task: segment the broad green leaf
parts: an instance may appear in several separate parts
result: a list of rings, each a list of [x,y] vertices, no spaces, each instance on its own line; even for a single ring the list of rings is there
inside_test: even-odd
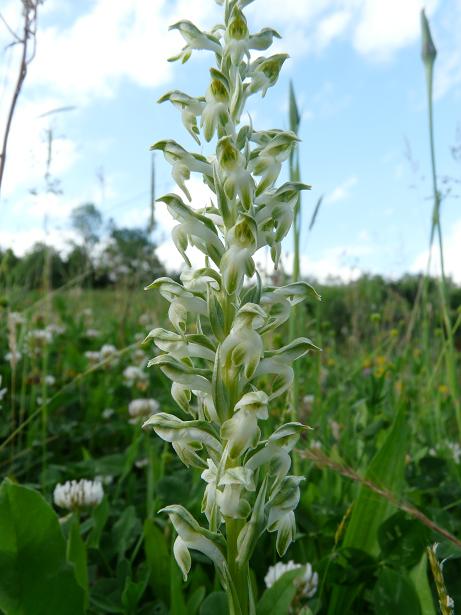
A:
[[[70,526],[67,542],[67,558],[74,566],[76,580],[85,592],[85,603],[88,604],[88,567],[86,546],[82,538],[79,521],[77,517],[73,516]]]
[[[379,542],[381,549],[381,558],[394,567],[400,567],[411,568],[417,565],[431,540],[431,534],[427,527],[416,520],[408,517],[405,513],[398,511],[389,518],[380,526],[378,534]]]
[[[386,499],[373,493],[365,486],[361,486],[357,500],[355,501],[350,521],[345,534],[342,546],[358,548],[374,556],[379,553],[378,528],[391,514],[393,507]],[[406,450],[406,428],[403,408],[401,408],[383,445],[372,460],[366,472],[366,479],[370,480],[380,486],[385,487],[395,494],[399,494],[404,478],[404,462]]]
[[[119,563],[121,562],[126,552],[134,543],[141,532],[141,524],[139,519],[136,514],[135,506],[128,506],[123,512],[113,526],[112,535],[114,550],[117,554],[117,558]]]
[[[283,574],[270,588],[266,589],[256,607],[256,615],[288,615],[290,606],[296,593],[296,587],[295,582],[296,578],[304,574],[304,568],[301,568],[289,571]]]
[[[187,611],[188,615],[197,615],[199,608],[205,597],[206,591],[204,586],[200,586],[190,596],[187,601]]]
[[[1,484],[0,491],[0,609],[8,615],[48,615],[55,613],[61,615],[82,615],[84,611],[84,592],[77,582],[73,568],[66,560],[66,546],[56,514],[40,494],[33,490],[16,484],[7,479]]]
[[[228,603],[226,594],[223,592],[213,592],[204,600],[201,606],[200,611],[200,615],[217,615],[219,612],[219,615],[227,615],[229,611],[228,610]]]
[[[160,598],[167,604],[169,604],[170,596],[170,562],[171,556],[169,548],[163,532],[159,528],[153,519],[146,519],[144,526],[144,545],[147,562],[150,570],[150,584],[156,595]]]
[[[101,536],[109,515],[109,506],[107,498],[105,496],[102,501],[92,512],[92,528],[87,539],[87,547],[97,549],[101,540]]]
[[[390,515],[392,511],[392,506],[386,499],[375,494],[365,487],[361,486],[351,514],[351,518],[345,533],[342,545],[345,548],[352,548],[359,549],[373,556],[379,554],[378,531],[380,526]],[[378,451],[371,461],[366,473],[366,478],[379,485],[387,488],[395,494],[399,494],[404,478],[404,462],[406,447],[406,427],[403,406],[398,413],[382,447]],[[328,615],[344,615],[348,612],[344,607],[348,591],[344,588],[338,587],[333,590],[328,612]]]
[[[428,577],[428,562],[426,553],[424,552],[418,564],[411,571],[409,576],[413,583],[420,602],[421,611],[421,615],[436,615],[436,610]]]
[[[149,578],[149,567],[143,563],[138,569],[137,580],[131,579],[131,575],[127,575],[122,595],[122,603],[126,610],[126,612],[134,615],[138,612],[137,607],[145,591]]]
[[[412,582],[406,574],[402,571],[397,571],[387,568],[383,568],[379,574],[377,582],[372,595],[375,613],[388,613],[394,615],[421,615],[421,610],[417,594]]]

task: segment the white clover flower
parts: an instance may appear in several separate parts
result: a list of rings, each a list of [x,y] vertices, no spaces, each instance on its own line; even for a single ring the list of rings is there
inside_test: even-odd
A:
[[[54,323],[50,323],[46,328],[46,332],[47,331],[53,336],[62,335],[65,331],[65,327]]]
[[[107,420],[111,418],[114,414],[114,410],[110,408],[107,408],[102,411],[102,418],[106,419]]]
[[[453,458],[456,464],[459,464],[461,459],[461,447],[459,443],[457,442],[448,442],[448,444],[447,445],[453,456]]]
[[[103,486],[99,480],[93,480],[82,479],[78,481],[76,480],[68,481],[63,484],[58,484],[55,488],[53,495],[55,505],[72,511],[86,508],[95,507],[101,502],[104,496]]]
[[[10,312],[8,315],[8,319],[10,326],[13,326],[25,324],[26,320],[24,316],[21,313],[17,312]]]
[[[128,411],[130,416],[130,423],[137,423],[144,419],[149,417],[159,411],[160,405],[158,401],[154,399],[135,399],[130,402],[128,407]]]
[[[84,354],[86,358],[90,364],[94,365],[100,362],[101,359],[100,354],[98,351],[86,351]]]
[[[89,339],[95,339],[101,337],[101,332],[98,330],[93,328],[89,328],[84,332],[84,336]]]
[[[46,375],[44,378],[44,383],[49,386],[53,386],[56,382],[56,378],[52,375]]]
[[[52,334],[49,330],[45,329],[36,329],[28,332],[27,337],[30,344],[36,346],[44,346],[52,341]]]
[[[101,347],[100,352],[101,358],[104,359],[110,358],[113,355],[117,353],[117,351],[116,347],[111,344],[106,344]]]
[[[3,399],[7,393],[7,388],[1,388],[0,389],[0,406],[1,408],[1,403]],[[0,387],[1,387],[2,381],[2,377],[0,374]]]
[[[151,315],[148,313],[145,313],[141,314],[138,320],[139,324],[147,328],[153,328],[151,325],[153,319]]]
[[[280,562],[269,568],[264,580],[267,588],[269,588],[284,574],[289,571],[304,568],[305,570],[302,576],[297,577],[294,582],[299,591],[303,597],[310,598],[314,596],[317,590],[318,584],[318,573],[312,571],[312,565],[309,563],[303,565],[290,560],[288,563]]]
[[[112,484],[114,480],[114,476],[112,475],[99,475],[95,477],[95,481],[100,483],[105,486]]]
[[[145,383],[148,379],[147,374],[143,370],[143,369],[137,366],[127,366],[123,372],[124,384],[127,386],[131,387],[137,384],[141,384]]]
[[[329,421],[331,429],[331,430],[333,437],[336,441],[339,441],[340,437],[341,429],[341,425],[337,422],[333,420]]]
[[[133,363],[139,366],[146,367],[148,358],[146,354],[142,349],[138,348],[137,348],[132,352],[132,357]]]
[[[17,363],[21,360],[22,356],[21,352],[17,350],[13,351],[11,351],[6,353],[4,358],[6,359],[4,360],[12,364],[16,364]]]
[[[309,415],[312,411],[315,399],[314,395],[312,394],[306,394],[308,395],[304,395],[302,402],[304,411]]]
[[[130,268],[126,265],[122,264],[118,266],[116,272],[119,275],[124,276],[130,274],[131,272]]]
[[[110,344],[104,344],[101,348],[99,352],[99,360],[105,362],[109,365],[113,366],[118,363],[118,353],[117,349],[114,345]]]

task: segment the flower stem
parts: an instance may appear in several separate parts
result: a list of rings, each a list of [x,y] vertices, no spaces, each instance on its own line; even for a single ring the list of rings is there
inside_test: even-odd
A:
[[[229,610],[230,615],[250,615],[249,606],[250,604],[248,574],[249,576],[248,564],[242,567],[238,566],[237,559],[238,552],[237,543],[237,539],[243,523],[238,519],[226,518],[226,525],[227,549],[227,557],[229,570],[232,581],[235,588],[235,593],[228,590]]]

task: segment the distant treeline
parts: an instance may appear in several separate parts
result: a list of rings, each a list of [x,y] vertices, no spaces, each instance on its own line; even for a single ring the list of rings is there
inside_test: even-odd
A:
[[[0,251],[0,282],[3,291],[8,287],[19,287],[26,290],[45,288],[55,289],[63,286],[75,279],[80,279],[82,287],[101,288],[108,287],[116,283],[124,283],[130,286],[135,286],[137,281],[153,275],[160,276],[164,271],[155,253],[155,244],[152,238],[152,228],[120,228],[111,220],[105,225],[102,215],[94,205],[89,203],[79,206],[72,211],[70,225],[76,238],[64,255],[57,251],[54,247],[41,242],[36,244],[22,257],[17,256],[11,249]]]
[[[76,239],[64,255],[45,243],[37,243],[21,258],[10,249],[0,251],[0,293],[3,300],[8,296],[8,289],[35,290],[50,290],[77,284],[84,288],[102,289],[121,286],[131,290],[140,290],[153,279],[166,274],[164,266],[157,257],[151,228],[119,228],[111,221],[104,226],[101,214],[91,203],[73,209],[71,223]],[[429,278],[422,297],[422,279],[420,275],[408,274],[397,280],[390,280],[378,275],[363,274],[359,279],[347,283],[332,279],[328,283],[320,284],[313,280],[309,280],[323,297],[323,302],[311,301],[306,304],[307,318],[305,322],[306,327],[331,324],[339,337],[355,339],[369,337],[380,323],[388,328],[408,326],[411,319],[421,319],[424,309],[429,318],[428,322],[436,328],[441,322],[439,315],[439,282],[434,278]],[[450,310],[455,320],[461,305],[461,287],[448,280],[447,289]],[[289,283],[290,278],[281,272],[276,275],[280,284]],[[420,309],[413,310],[416,300]]]

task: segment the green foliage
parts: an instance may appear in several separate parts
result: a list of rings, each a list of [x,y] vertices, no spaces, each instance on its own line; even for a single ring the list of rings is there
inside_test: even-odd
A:
[[[99,234],[103,221],[102,215],[93,203],[86,203],[73,209],[71,213],[71,226],[80,236],[84,244],[88,248],[99,242]]]
[[[281,615],[288,615],[291,605],[296,594],[296,579],[304,573],[302,569],[287,571],[269,588],[265,590],[257,605],[256,612],[257,615],[270,615],[274,613]]]
[[[386,499],[371,493],[367,487],[361,486],[357,499],[353,505],[353,511],[342,544],[345,547],[359,548],[374,556],[379,552],[378,537],[378,530],[393,508]],[[383,445],[378,451],[368,467],[365,477],[376,484],[388,488],[393,494],[399,494],[403,481],[406,434],[404,412],[401,408]]]
[[[102,504],[80,516],[80,533],[70,519],[59,527],[62,561],[84,606],[83,565],[86,550],[89,603],[87,613],[199,614],[205,599],[220,587],[207,558],[195,552],[190,576],[186,585],[171,555],[172,533],[147,515],[146,482],[148,473],[152,473],[154,511],[177,501],[200,517],[200,469],[189,471],[161,447],[144,437],[138,425],[128,424],[128,404],[132,398],[156,396],[163,411],[186,418],[170,398],[170,386],[160,373],[146,371],[148,381],[126,386],[123,372],[142,348],[128,348],[116,361],[92,370],[85,353],[111,343],[121,350],[137,336],[144,338],[153,327],[164,327],[165,305],[160,297],[118,289],[114,291],[84,291],[79,294],[59,293],[47,302],[33,303],[41,297],[35,293],[8,296],[10,309],[25,308],[26,323],[16,326],[16,342],[22,355],[16,367],[16,381],[12,385],[12,366],[7,361],[0,365],[3,386],[1,438],[9,436],[13,413],[18,424],[37,410],[37,399],[44,394],[43,375],[53,375],[56,383],[45,385],[48,401],[48,444],[43,458],[41,413],[32,418],[10,444],[0,449],[2,472],[36,488],[49,500],[56,483],[75,478],[109,477]],[[302,436],[297,448],[303,451],[316,439],[329,457],[386,486],[454,534],[459,531],[460,468],[452,448],[453,407],[444,387],[445,380],[437,362],[443,342],[435,329],[431,330],[429,358],[417,342],[409,350],[402,341],[409,315],[407,299],[397,289],[407,288],[410,299],[418,282],[387,285],[374,279],[365,279],[343,286],[318,288],[323,298],[315,339],[324,350],[301,376],[304,390],[315,397],[298,408],[303,420],[315,429]],[[285,558],[300,563],[310,561],[319,575],[318,593],[299,604],[300,613],[327,614],[338,588],[342,591],[341,614],[374,613],[376,604],[393,605],[389,581],[394,573],[402,577],[399,599],[407,607],[416,594],[422,615],[435,615],[434,585],[423,548],[441,539],[417,520],[389,506],[386,500],[358,486],[329,470],[316,468],[299,456],[298,463],[307,480],[301,483],[301,501],[297,515],[298,537]],[[443,568],[448,593],[457,603],[461,598],[458,580],[461,573],[460,553],[445,540],[438,549],[439,559],[449,558]],[[256,595],[265,596],[264,580],[268,567],[278,561],[268,541],[263,541],[252,559]],[[343,546],[360,500],[364,499],[363,514],[380,517],[380,523],[370,522],[374,538],[357,524],[355,549]],[[28,331],[46,328],[49,322],[64,327],[41,351],[28,352]],[[4,356],[9,349],[7,306],[0,330],[0,353]],[[404,409],[404,429],[397,434],[391,426],[397,408]],[[438,432],[433,421],[437,406],[443,411],[443,432]],[[282,397],[274,406],[274,414],[287,410]],[[277,343],[280,348],[288,344],[283,330]],[[100,332],[96,339],[85,336],[89,328]],[[107,407],[115,412],[107,419],[101,415]],[[378,458],[379,473],[369,473]],[[314,301],[307,306],[307,323],[314,305]],[[18,522],[29,517],[19,509]],[[4,577],[0,575],[0,592],[4,592]],[[219,379],[217,372],[215,380],[217,400]],[[0,541],[0,562],[5,557]],[[374,556],[366,553],[372,543]],[[66,552],[74,563],[66,564]]]
[[[65,542],[55,513],[42,497],[36,491],[5,480],[0,487],[0,608],[8,615],[25,615],[29,613],[44,615],[51,613],[62,613],[62,615],[79,615],[84,613],[84,592],[77,582],[83,570],[79,563],[75,569],[67,562]],[[79,548],[71,548],[73,556]]]

